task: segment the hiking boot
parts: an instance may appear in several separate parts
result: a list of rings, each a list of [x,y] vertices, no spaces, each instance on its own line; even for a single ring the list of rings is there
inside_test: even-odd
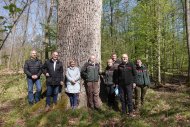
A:
[[[47,104],[45,108],[45,112],[51,111],[50,110],[50,106],[48,105]]]

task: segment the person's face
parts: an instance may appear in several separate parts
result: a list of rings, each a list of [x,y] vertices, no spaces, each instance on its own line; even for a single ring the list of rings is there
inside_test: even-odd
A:
[[[128,55],[124,54],[122,56],[122,61],[127,63],[128,61]]]
[[[90,59],[91,62],[94,63],[95,63],[95,59],[96,61],[95,56],[91,56]]]
[[[142,65],[142,64],[141,60],[137,60],[136,62],[137,66],[141,67]]]
[[[115,61],[117,60],[117,55],[115,54],[112,55],[112,60]]]
[[[112,60],[109,60],[108,59],[107,64],[109,67],[113,66],[113,61]]]
[[[58,53],[56,52],[55,51],[52,55],[52,59],[55,60],[59,59],[58,58]]]
[[[70,66],[73,67],[75,66],[75,62],[74,61],[70,63]]]
[[[37,55],[37,52],[35,51],[31,51],[31,57],[35,59],[36,59]]]

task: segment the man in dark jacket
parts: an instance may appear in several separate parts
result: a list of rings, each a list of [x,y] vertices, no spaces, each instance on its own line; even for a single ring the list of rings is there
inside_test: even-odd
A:
[[[113,59],[113,64],[116,69],[120,63],[121,65],[121,60],[117,59],[117,54],[115,53],[113,53],[111,57],[112,61]]]
[[[129,116],[132,117],[134,116],[133,111],[133,104],[132,100],[133,90],[133,85],[135,85],[135,80],[136,72],[135,67],[132,63],[128,61],[128,56],[127,54],[123,54],[122,57],[122,62],[118,67],[118,72],[117,76],[118,80],[118,83],[120,87],[121,100],[122,106],[122,113],[125,114],[126,112],[126,104],[128,108],[128,110]],[[126,97],[127,95],[127,99]]]
[[[100,102],[99,93],[100,89],[100,85],[98,84],[99,78],[99,69],[100,69],[99,65],[96,61],[95,55],[92,55],[89,60],[83,67],[81,71],[81,74],[86,83],[87,96],[88,100],[89,107],[93,109],[96,108],[94,109],[99,109],[101,105]]]
[[[150,80],[147,69],[146,68],[142,63],[140,59],[139,59],[137,60],[136,61],[136,70],[137,74],[136,77],[136,84],[137,84],[135,88],[135,110],[138,111],[139,109],[139,102],[141,98],[141,105],[143,105],[144,101],[144,99],[147,89],[150,84]]]
[[[25,61],[24,68],[24,72],[27,76],[28,92],[28,101],[30,105],[33,105],[36,101],[36,104],[39,100],[40,102],[41,91],[42,87],[41,89],[40,75],[42,74],[42,63],[37,57],[37,52],[34,50],[31,51],[31,56],[29,60]],[[33,92],[33,87],[34,83],[36,86],[36,91],[35,98]]]
[[[117,81],[117,76],[116,76],[118,69],[119,64],[123,63],[120,61],[122,60],[117,59],[117,54],[115,53],[114,52],[111,56],[111,58],[113,62],[114,71],[113,80],[116,85],[118,85],[115,83],[119,83]]]
[[[53,108],[57,103],[57,98],[59,91],[60,84],[61,85],[63,85],[63,67],[62,62],[58,60],[58,52],[53,52],[52,54],[52,58],[46,61],[43,67],[43,73],[45,74],[46,78],[47,93],[46,94],[46,109],[44,110],[49,111],[50,106],[51,102],[51,96],[53,96]]]

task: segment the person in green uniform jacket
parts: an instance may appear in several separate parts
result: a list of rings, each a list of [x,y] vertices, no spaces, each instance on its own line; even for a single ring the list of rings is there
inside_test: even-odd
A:
[[[137,59],[136,62],[136,80],[135,95],[135,110],[138,111],[140,107],[140,101],[142,106],[144,104],[144,100],[147,89],[150,84],[150,80],[148,72],[146,67],[143,65],[141,60],[139,59]]]

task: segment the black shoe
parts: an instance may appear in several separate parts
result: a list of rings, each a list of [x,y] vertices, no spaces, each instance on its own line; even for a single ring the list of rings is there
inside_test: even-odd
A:
[[[32,106],[35,104],[33,102],[29,102],[29,105]]]

